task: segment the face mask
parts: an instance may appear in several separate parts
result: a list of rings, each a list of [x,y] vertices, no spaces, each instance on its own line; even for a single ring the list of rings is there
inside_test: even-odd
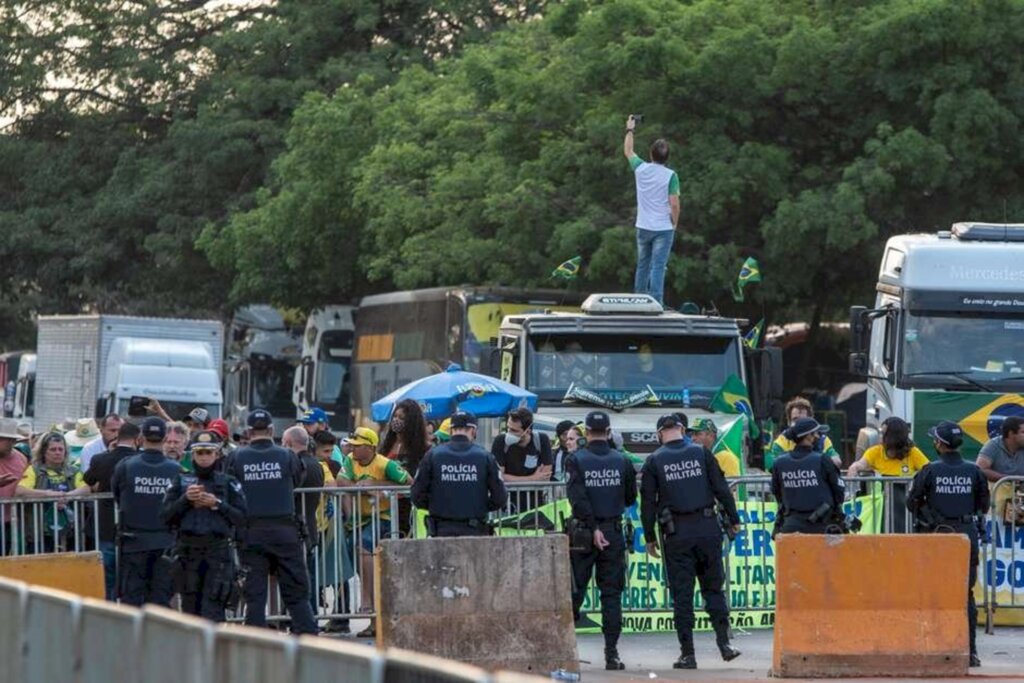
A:
[[[396,433],[400,433],[404,430],[405,424],[404,420],[400,418],[393,418],[390,423],[390,430]]]
[[[507,432],[504,437],[506,447],[511,447],[518,444],[521,438],[521,435],[517,435],[509,432]]]

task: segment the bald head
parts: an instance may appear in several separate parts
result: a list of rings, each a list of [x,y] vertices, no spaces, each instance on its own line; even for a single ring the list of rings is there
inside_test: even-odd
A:
[[[282,437],[282,446],[296,453],[300,453],[307,450],[309,445],[309,436],[303,426],[297,425],[287,428]]]

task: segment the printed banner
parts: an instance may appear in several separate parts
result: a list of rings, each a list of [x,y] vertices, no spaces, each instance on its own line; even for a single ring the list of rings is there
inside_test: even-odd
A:
[[[995,553],[993,557],[992,549],[981,546],[981,564],[983,570],[979,572],[979,578],[975,593],[976,600],[979,607],[979,623],[984,624],[984,613],[982,607],[986,590],[990,587],[995,587],[995,603],[997,607],[994,616],[996,625],[1024,625],[1024,526],[1013,526],[997,519],[989,521],[989,528]],[[1009,487],[1003,486],[1001,490],[1009,491]]]

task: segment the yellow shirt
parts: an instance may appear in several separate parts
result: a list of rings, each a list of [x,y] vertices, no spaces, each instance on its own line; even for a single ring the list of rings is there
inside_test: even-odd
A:
[[[718,462],[723,473],[727,477],[737,477],[741,475],[739,458],[728,450],[723,449],[715,453],[715,457]]]
[[[905,458],[898,460],[892,459],[886,456],[883,444],[876,444],[865,451],[862,457],[872,469],[882,476],[911,476],[929,463],[927,456],[914,445]]]
[[[326,494],[321,494],[316,513],[317,532],[322,533],[328,529],[329,525],[329,519],[327,515],[327,503]],[[329,486],[336,480],[328,465],[325,461],[321,461],[320,464],[324,474],[324,485]]]
[[[410,476],[398,462],[378,453],[366,466],[361,465],[353,456],[346,456],[338,476],[343,476],[354,483],[365,480],[374,480],[382,486],[391,485],[404,485],[410,483]],[[364,525],[369,522],[372,509],[369,493],[364,493],[360,495],[361,507],[361,521]],[[390,509],[385,502],[379,500],[380,507],[379,512],[380,519],[390,519]]]
[[[19,485],[28,489],[35,489],[37,484],[36,466],[30,465],[25,471]],[[84,485],[84,478],[82,473],[75,468],[72,480],[69,484],[68,492]],[[51,480],[62,480],[66,478],[64,472],[55,471],[46,467],[46,470]]]

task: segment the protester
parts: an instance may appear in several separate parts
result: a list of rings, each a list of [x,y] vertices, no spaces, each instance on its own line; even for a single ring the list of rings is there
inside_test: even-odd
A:
[[[437,424],[433,421],[426,421],[427,437],[427,443],[429,447],[434,447],[437,443],[436,433],[437,429]]]
[[[192,434],[206,429],[210,421],[210,415],[207,409],[200,407],[195,407],[190,412],[182,421],[187,427]]]
[[[869,473],[873,470],[883,477],[909,477],[924,468],[929,462],[927,456],[914,445],[910,437],[910,425],[900,418],[894,416],[884,420],[880,427],[882,442],[867,449],[862,457],[848,467],[847,476],[851,477]],[[898,533],[905,533],[908,529],[906,511],[907,484],[893,482],[888,484],[884,493],[889,501],[883,511],[883,529]]]
[[[158,417],[147,417],[140,425],[143,449],[141,453],[124,459],[116,465],[111,481],[111,489],[120,512],[120,526],[119,589],[122,603],[138,607],[147,602],[167,607],[173,595],[171,564],[165,553],[174,545],[174,537],[160,518],[160,514],[165,492],[182,470],[180,465],[168,459],[163,453],[162,445],[166,434],[166,422]]]
[[[552,456],[552,464],[551,481],[565,481],[566,478],[564,464],[568,455],[576,451],[578,441],[582,433],[573,421],[565,420],[556,425],[556,436],[559,445]]]
[[[183,422],[167,422],[167,434],[163,444],[163,452],[167,458],[182,465],[184,471],[191,472],[191,458],[187,457],[186,448],[189,441],[190,431],[189,427]]]
[[[309,574],[310,590],[310,604],[315,617],[319,607],[319,585],[316,569],[316,549],[319,542],[318,525],[317,520],[323,504],[323,493],[304,493],[297,494],[295,503],[304,527],[307,570]],[[297,425],[287,429],[282,436],[282,446],[296,454],[302,464],[304,475],[299,487],[305,489],[322,489],[325,484],[324,471],[315,455],[310,450],[311,437],[302,426]]]
[[[1000,434],[992,438],[984,444],[978,454],[976,463],[988,481],[995,482],[1006,476],[1017,476],[1024,475],[1024,418],[1016,416],[1005,417],[1000,426]]]
[[[636,121],[631,114],[626,123],[626,130],[623,151],[635,176],[637,207],[636,223],[637,263],[633,292],[650,294],[660,303],[664,303],[664,282],[667,265],[680,215],[680,186],[678,174],[666,166],[670,151],[668,142],[663,139],[656,140],[650,147],[651,163],[644,162],[634,151],[634,134]]]
[[[305,411],[297,421],[297,424],[304,428],[311,440],[319,433],[330,431],[328,414],[321,408],[315,407]],[[331,457],[334,461],[340,465],[343,459],[343,453],[341,449],[336,446],[332,452]]]
[[[317,518],[317,531],[322,540],[320,558],[317,568],[322,589],[334,588],[336,597],[336,611],[340,613],[348,612],[346,605],[350,604],[349,589],[347,581],[353,573],[351,560],[346,552],[336,553],[335,548],[340,541],[335,534],[335,528],[330,522],[339,511],[335,507],[336,496],[322,495]],[[337,448],[337,439],[330,431],[325,430],[316,433],[313,438],[314,454],[323,471],[325,486],[334,486],[342,465],[333,459],[332,455]],[[346,618],[331,620],[323,629],[324,633],[343,634],[350,634],[350,621]],[[338,568],[337,555],[341,556],[342,566]]]
[[[247,512],[247,504],[239,482],[233,477],[218,471],[216,466],[221,446],[219,436],[209,431],[196,432],[190,446],[195,472],[194,476],[183,473],[176,476],[165,494],[160,513],[162,521],[169,527],[176,530],[176,589],[180,593],[183,612],[219,622],[225,621],[225,608],[235,590],[236,567],[232,559],[231,543],[244,523]]]
[[[36,552],[51,552],[74,549],[68,547],[73,529],[74,517],[63,501],[70,493],[84,486],[83,476],[76,462],[70,459],[64,436],[56,431],[41,438],[35,448],[31,465],[27,468],[16,490],[16,497],[56,499],[53,505],[45,505],[41,511],[41,525],[34,530],[31,540]],[[33,525],[36,519],[33,515]]]
[[[221,451],[223,455],[226,450],[232,447],[230,436],[230,428],[227,422],[221,418],[216,418],[209,422],[207,429],[218,437],[222,446]]]
[[[14,420],[3,418],[0,422],[0,498],[14,498],[18,484],[22,479],[28,466],[28,458],[19,450],[14,448],[16,440],[20,438],[18,427]],[[3,530],[0,548],[0,555],[7,555],[12,549],[11,543],[13,529],[11,523],[11,506],[4,505],[2,515]]]
[[[550,480],[553,471],[551,445],[548,435],[533,430],[533,413],[526,406],[510,411],[506,421],[506,432],[495,437],[491,447],[491,452],[501,469],[504,481],[512,483],[521,482],[541,482]],[[541,497],[537,491],[513,491],[508,498],[514,512],[523,512],[534,508],[540,503]]]
[[[407,473],[417,473],[420,462],[428,450],[426,421],[419,403],[414,400],[406,399],[401,401],[395,406],[379,451],[389,459],[397,461]],[[401,496],[398,501],[398,523],[400,535],[405,538],[410,535],[412,507],[409,497]]]
[[[93,457],[88,468],[83,477],[83,481],[94,493],[109,493],[114,471],[120,462],[137,454],[141,443],[140,430],[137,425],[123,421],[112,448]],[[112,500],[99,501],[98,518],[98,548],[102,556],[104,568],[106,599],[112,601],[117,599],[116,574],[116,537],[114,504]]]
[[[725,447],[716,451],[715,447],[718,442],[717,426],[710,418],[696,418],[693,425],[685,429],[686,433],[690,435],[693,441],[713,453],[725,477],[737,477],[741,475],[741,468],[739,458]]]
[[[96,438],[100,436],[101,432],[94,418],[83,418],[77,420],[74,429],[64,434],[69,451],[69,457],[75,460],[80,460],[80,455],[84,447]],[[87,468],[87,462],[82,468]]]
[[[774,462],[779,456],[793,451],[796,446],[796,439],[792,438],[791,431],[787,428],[775,439],[770,448],[765,454],[765,470],[770,471]],[[786,404],[784,413],[787,421],[787,425],[792,426],[798,420],[802,418],[814,418],[813,408],[808,400],[802,397],[795,397]],[[830,459],[837,468],[841,466],[842,460],[829,437],[822,432],[817,443],[814,448]]]
[[[115,413],[110,413],[101,419],[99,425],[100,435],[82,447],[79,457],[79,462],[82,469],[87,470],[92,458],[102,452],[107,450],[116,440],[121,426],[124,421],[122,417]]]
[[[353,530],[345,536],[353,560],[358,557],[363,606],[372,605],[373,564],[372,555],[380,538],[389,535],[392,527],[389,500],[386,492],[373,493],[362,493],[358,496],[359,504],[354,509],[347,526]],[[347,456],[337,481],[342,485],[369,486],[406,485],[410,483],[410,476],[397,460],[387,458],[375,451],[379,441],[378,435],[371,428],[359,427],[345,440],[352,448],[351,456]],[[358,634],[360,638],[375,636],[375,628],[372,620],[370,626]],[[379,523],[373,524],[373,512],[376,507]],[[354,537],[358,537],[360,553],[354,547]],[[401,424],[397,431],[404,433]],[[420,413],[420,427],[422,427],[422,413]],[[425,428],[422,435],[425,440]]]

